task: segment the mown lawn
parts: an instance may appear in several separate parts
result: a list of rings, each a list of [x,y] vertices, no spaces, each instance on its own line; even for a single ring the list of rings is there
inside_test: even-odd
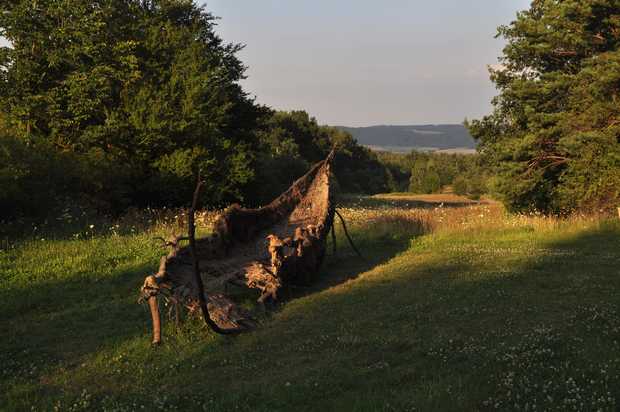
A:
[[[535,216],[508,216],[496,205],[409,209],[401,202],[378,205],[375,197],[368,209],[363,200],[343,209],[366,260],[355,257],[339,236],[337,256],[329,256],[314,287],[294,290],[292,298],[262,316],[260,327],[254,332],[233,338],[214,336],[197,321],[188,321],[178,332],[168,323],[163,346],[151,348],[149,317],[145,307],[136,304],[138,289],[145,275],[155,269],[161,252],[150,239],[160,228],[138,234],[111,234],[76,240],[32,240],[0,253],[0,410],[264,410],[616,410],[620,405],[620,224],[614,220],[577,217],[562,221]]]

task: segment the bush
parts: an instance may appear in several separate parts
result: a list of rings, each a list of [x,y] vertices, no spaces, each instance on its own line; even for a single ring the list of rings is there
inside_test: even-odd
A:
[[[466,195],[468,191],[468,185],[466,179],[462,176],[457,176],[453,182],[453,190],[455,194],[462,196]]]
[[[479,176],[474,176],[468,180],[468,190],[467,188],[468,195],[471,199],[478,200],[483,194],[487,192],[487,189],[484,180]]]

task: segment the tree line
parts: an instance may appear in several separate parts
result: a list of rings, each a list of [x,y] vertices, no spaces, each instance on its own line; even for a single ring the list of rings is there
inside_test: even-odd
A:
[[[544,213],[565,214],[574,211],[611,211],[620,205],[620,0],[534,0],[529,9],[519,13],[513,22],[499,28],[498,35],[507,41],[499,67],[491,69],[491,77],[500,92],[494,100],[494,112],[483,118],[469,123],[470,133],[479,140],[479,150],[487,163],[493,166],[492,190],[500,196],[511,211],[537,210]]]
[[[267,202],[307,170],[310,164],[324,158],[335,144],[339,147],[336,170],[342,190],[369,193],[387,190],[387,173],[374,154],[357,144],[347,133],[321,125],[304,111],[278,112],[258,104],[240,87],[246,68],[237,56],[243,46],[225,43],[215,32],[215,17],[191,0],[80,0],[46,1],[20,0],[0,3],[0,34],[11,42],[11,47],[0,48],[0,204],[4,219],[20,216],[41,216],[64,206],[76,203],[108,213],[117,213],[131,207],[186,205],[191,196],[195,171],[200,169],[205,182],[204,205],[219,206],[235,201],[251,206]]]
[[[379,160],[388,168],[390,179],[390,190],[396,192],[408,192],[420,194],[438,193],[450,188],[454,193],[477,199],[482,195],[488,192],[487,182],[490,177],[488,169],[480,155],[472,154],[429,152],[413,151],[407,154],[383,152],[378,153]]]
[[[479,143],[477,156],[412,153],[404,156],[374,153],[358,144],[347,132],[321,125],[304,111],[280,112],[259,104],[240,87],[246,68],[237,55],[243,46],[224,42],[214,31],[216,18],[190,0],[0,0],[0,35],[8,39],[12,46],[0,48],[0,206],[4,220],[20,216],[42,216],[69,204],[79,204],[112,214],[130,207],[187,205],[197,169],[206,181],[203,203],[214,207],[236,201],[252,207],[270,200],[337,144],[336,174],[341,191],[364,193],[394,191],[435,192],[450,184],[456,192],[476,196],[487,191],[503,200],[510,210],[564,214],[579,210],[613,211],[620,203],[620,2],[616,0],[536,0],[512,22],[497,31],[507,42],[500,65],[491,70],[491,77],[499,91],[492,114],[466,124]]]

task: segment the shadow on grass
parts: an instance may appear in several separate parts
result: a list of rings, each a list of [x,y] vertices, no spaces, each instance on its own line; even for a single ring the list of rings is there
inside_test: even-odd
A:
[[[151,325],[148,311],[136,305],[137,289],[146,274],[153,270],[153,265],[149,264],[116,270],[105,278],[91,279],[87,276],[68,276],[68,280],[56,279],[24,285],[14,285],[0,292],[4,316],[0,323],[1,328],[7,331],[0,343],[0,360],[6,367],[5,371],[7,375],[21,376],[25,379],[36,381],[49,372],[50,368],[70,369],[78,366],[83,358],[138,336],[144,336],[145,345],[148,345]],[[339,239],[340,247],[336,256],[327,256],[317,283],[310,286],[295,289],[288,300],[314,293],[354,278],[378,264],[384,263],[399,253],[407,249],[410,239],[405,236],[377,239],[356,236],[354,231],[357,244],[367,258],[362,260],[355,256],[343,238]],[[286,299],[278,309],[285,307]]]
[[[334,224],[336,228],[336,246],[335,251],[332,236],[327,238],[325,259],[319,271],[314,278],[312,284],[304,286],[295,284],[288,293],[287,300],[298,298],[319,292],[357,278],[361,274],[388,262],[408,249],[413,239],[427,234],[428,227],[418,220],[398,217],[372,222],[371,230],[366,225],[349,228],[351,239],[361,256],[357,254],[345,237],[340,222],[335,219]]]
[[[245,359],[268,352],[267,360],[256,359],[254,367],[269,377],[256,378],[239,390],[236,399],[221,392],[222,410],[236,406],[259,410],[286,410],[305,404],[307,410],[381,410],[388,404],[395,410],[478,410],[482,409],[525,410],[535,404],[541,411],[580,401],[586,409],[616,410],[620,397],[620,362],[618,358],[620,321],[620,271],[620,226],[604,225],[600,228],[548,239],[521,228],[503,232],[489,245],[486,240],[460,239],[461,250],[449,238],[432,246],[444,252],[421,249],[404,254],[373,270],[372,275],[335,289],[333,293],[310,294],[297,302],[293,301],[286,314],[275,319],[267,331],[259,332],[260,348],[240,344],[232,358]],[[292,390],[277,390],[278,382],[292,382]],[[539,236],[533,243],[529,236]],[[286,371],[276,365],[287,365]]]
[[[71,370],[79,367],[85,358],[107,347],[112,347],[137,336],[145,335],[149,327],[148,312],[137,305],[137,288],[146,273],[153,269],[150,264],[117,271],[108,278],[93,280],[83,277],[71,280],[57,280],[39,283],[30,287],[13,287],[2,292],[4,315],[0,321],[2,336],[0,343],[0,362],[3,366],[0,387],[4,386],[3,380],[9,378],[22,384],[29,382],[39,382],[53,370]],[[18,392],[9,395],[18,396],[25,395]]]
[[[569,377],[579,383],[582,397],[608,392],[610,398],[620,399],[618,380],[620,363],[613,361],[617,349],[620,306],[617,298],[620,287],[620,229],[613,225],[563,238],[540,239],[528,244],[530,234],[524,228],[501,232],[490,246],[487,240],[467,239],[445,240],[407,252],[412,237],[378,238],[358,232],[352,233],[369,261],[361,261],[341,245],[338,256],[328,258],[317,285],[294,296],[271,321],[250,334],[209,344],[161,348],[158,368],[151,378],[167,398],[151,396],[151,389],[137,385],[133,375],[120,375],[114,380],[94,374],[62,389],[70,399],[79,396],[80,389],[87,388],[100,400],[106,394],[121,406],[131,406],[137,399],[148,406],[161,405],[182,410],[205,406],[212,410],[372,410],[387,409],[456,410],[484,410],[484,401],[490,398],[503,408],[525,408],[521,401],[537,402],[545,409],[550,390],[556,403],[571,389],[564,384]],[[93,353],[143,334],[147,317],[131,301],[119,295],[104,328],[86,331],[86,338],[77,330],[100,320],[110,301],[97,296],[103,289],[100,284],[85,296],[95,301],[64,340],[65,348],[56,344],[50,352],[64,358],[73,346],[75,356]],[[83,305],[71,303],[66,314],[57,309],[58,318],[31,328],[31,333],[45,335],[28,343],[45,351],[48,344],[62,335],[61,329]],[[141,277],[144,267],[120,275],[109,290],[119,294],[126,293],[123,285]],[[345,282],[371,270],[372,274],[360,282]],[[512,376],[512,387],[506,386],[507,376]],[[600,368],[613,377],[605,380]],[[26,326],[19,337],[28,338]]]
[[[585,403],[612,410],[606,399],[620,399],[620,363],[615,362],[618,338],[620,277],[617,272],[620,229],[613,227],[585,232],[563,239],[538,239],[532,248],[527,230],[517,229],[497,236],[511,235],[509,247],[498,237],[494,246],[479,240],[476,247],[488,248],[476,257],[465,246],[461,252],[450,251],[451,239],[432,246],[445,250],[444,254],[420,248],[397,257],[374,269],[364,282],[352,282],[328,292],[329,283],[317,287],[318,292],[287,302],[287,310],[277,315],[267,326],[218,348],[197,348],[183,360],[201,365],[200,370],[189,369],[170,377],[169,399],[182,409],[206,403],[214,410],[383,410],[388,403],[393,410],[482,410],[489,399],[501,409],[524,409],[535,402],[539,409],[551,409],[570,397],[575,389],[565,382],[574,380]],[[347,259],[326,264],[325,273],[337,269],[356,276],[367,266]],[[399,249],[386,250],[388,260]],[[196,395],[201,391],[208,391],[208,395]],[[350,263],[360,264],[347,270]]]

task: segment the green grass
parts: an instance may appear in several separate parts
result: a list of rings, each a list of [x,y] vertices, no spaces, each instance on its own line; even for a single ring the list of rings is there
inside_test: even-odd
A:
[[[339,238],[339,255],[328,258],[315,286],[294,290],[291,299],[265,314],[257,331],[233,338],[212,335],[197,321],[187,321],[178,332],[168,323],[163,346],[151,348],[149,316],[145,308],[135,303],[144,275],[154,270],[162,251],[151,242],[153,232],[119,235],[100,235],[90,239],[30,241],[0,254],[0,336],[0,410],[194,410],[553,410],[617,410],[620,398],[620,227],[615,221],[575,220],[541,222],[541,218],[500,217],[494,224],[439,228],[433,233],[420,233],[416,226],[392,220],[382,225],[356,218],[351,224],[353,234],[368,260],[357,259]]]

